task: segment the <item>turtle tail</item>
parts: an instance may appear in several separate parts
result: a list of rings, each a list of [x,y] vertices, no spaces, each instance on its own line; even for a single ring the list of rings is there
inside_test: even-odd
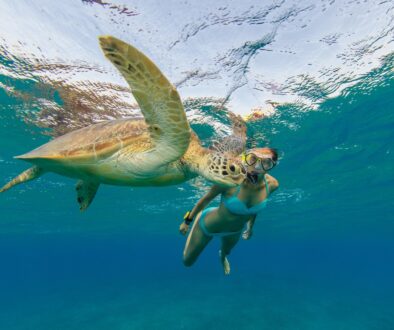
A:
[[[6,191],[12,187],[21,183],[29,181],[37,178],[43,174],[43,169],[37,166],[34,166],[26,170],[10,181],[0,189],[0,193]]]

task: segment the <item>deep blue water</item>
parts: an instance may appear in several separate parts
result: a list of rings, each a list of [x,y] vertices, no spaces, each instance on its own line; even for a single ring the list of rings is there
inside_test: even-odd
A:
[[[394,202],[394,54],[390,51],[391,41],[377,47],[383,37],[392,36],[392,26],[386,25],[381,32],[382,38],[369,39],[367,32],[359,37],[371,42],[363,54],[375,54],[376,65],[361,72],[355,72],[366,64],[355,55],[340,65],[341,69],[352,65],[352,72],[335,76],[335,70],[320,71],[321,82],[307,75],[295,81],[289,78],[277,96],[290,95],[297,97],[290,102],[279,102],[274,114],[261,120],[248,122],[249,145],[269,145],[280,149],[280,164],[271,172],[280,182],[280,188],[272,197],[265,213],[258,218],[252,240],[240,242],[231,253],[232,275],[223,276],[218,257],[219,241],[213,241],[192,268],[185,268],[182,263],[182,251],[186,239],[177,233],[181,217],[209,187],[202,179],[176,186],[156,188],[133,188],[102,186],[90,208],[82,214],[77,207],[73,180],[49,174],[0,195],[0,329],[323,329],[394,330]],[[52,137],[101,119],[135,114],[126,105],[115,102],[115,95],[120,89],[111,85],[102,86],[85,81],[84,90],[68,76],[62,84],[35,68],[29,54],[17,52],[3,39],[0,57],[0,186],[27,168],[27,164],[12,158],[46,142]],[[229,121],[216,96],[205,91],[205,98],[185,99],[185,107],[189,120],[205,145],[227,134],[230,129]],[[279,59],[284,50],[276,47],[283,27],[300,28],[297,20],[291,20],[302,12],[289,5],[289,15],[282,18],[275,39],[246,44],[251,52],[228,51],[229,57],[241,53],[241,61],[253,62],[244,72],[263,70],[257,64],[257,51],[267,46]],[[264,28],[264,12],[257,11],[263,23],[252,21],[249,10],[221,21],[219,16],[201,14],[210,24],[199,26],[201,30],[223,29],[244,17],[254,29]],[[89,17],[89,22],[99,21],[114,34],[127,24],[122,20],[111,21],[107,16],[96,16],[81,10],[98,3],[84,1],[79,9],[67,9],[72,13]],[[198,25],[187,25],[181,29],[177,45],[183,45],[192,52],[199,47],[187,40],[199,37]],[[113,109],[101,109],[100,88],[111,90]],[[144,34],[152,26],[147,23],[137,42],[147,48],[152,41]],[[73,70],[73,66],[50,71],[49,66],[44,69],[60,78]],[[384,3],[370,3],[371,11],[383,8],[386,16],[392,15]],[[359,29],[369,22],[358,15],[351,29]],[[234,112],[241,113],[234,104],[241,103],[234,94],[227,105]],[[359,12],[352,1],[338,11]],[[168,65],[166,72],[177,77],[181,70]],[[201,83],[212,83],[213,76],[200,74]],[[169,53],[179,57],[173,42],[169,37]],[[32,24],[46,39],[46,31],[40,30],[35,15]],[[80,66],[76,72],[91,72],[95,68]],[[141,3],[135,7],[143,13],[135,19],[146,19]],[[170,33],[175,26],[165,25],[160,32]],[[57,59],[56,65],[72,63],[64,53],[64,63]],[[324,55],[318,55],[313,65],[325,61]],[[213,33],[213,44],[224,45]],[[152,55],[162,42],[158,40],[151,50]],[[238,37],[247,42],[247,36],[240,30]],[[349,50],[355,50],[361,43],[353,43]],[[59,44],[52,44],[45,50],[56,49]],[[96,38],[89,29],[85,37]],[[303,17],[299,19],[307,25],[308,17]],[[188,90],[179,83],[181,93]],[[343,31],[330,39],[341,38]],[[166,51],[157,57],[166,58]],[[301,54],[296,63],[303,63]],[[385,54],[375,53],[386,48]],[[239,72],[235,67],[230,75]],[[224,89],[222,97],[229,96]]]
[[[144,240],[131,232],[119,235],[58,235],[2,239],[1,248],[2,271],[0,319],[5,328],[20,329],[66,329],[75,328],[94,329],[154,329],[158,328],[179,329],[223,328],[242,329],[391,329],[393,322],[393,248],[392,243],[362,240],[271,240],[263,234],[249,242],[240,244],[230,257],[233,262],[233,274],[227,278],[222,275],[217,258],[217,243],[210,246],[195,266],[188,270],[179,263],[183,240],[176,236],[161,238],[146,234]]]

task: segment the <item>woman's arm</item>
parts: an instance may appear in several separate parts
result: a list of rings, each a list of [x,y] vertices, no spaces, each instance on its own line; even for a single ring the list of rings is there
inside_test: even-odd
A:
[[[268,174],[267,174],[269,181],[268,179],[269,187],[269,194],[273,193],[273,192],[279,188],[279,183],[277,179],[272,176]]]
[[[242,237],[242,238],[246,240],[250,239],[253,233],[253,228],[257,215],[253,215],[250,220],[248,220],[245,231],[243,232]],[[268,174],[269,180],[269,195],[270,195],[279,187],[279,183],[273,176],[269,175]]]
[[[213,185],[209,191],[199,200],[187,216],[188,221],[185,220],[182,224],[181,224],[179,229],[181,233],[185,235],[187,233],[190,224],[197,214],[205,208],[214,198],[225,190],[226,189],[217,185]]]
[[[218,195],[223,192],[225,188],[221,187],[217,185],[213,185],[209,191],[198,201],[191,211],[189,215],[189,218],[194,219],[197,214],[201,211]]]

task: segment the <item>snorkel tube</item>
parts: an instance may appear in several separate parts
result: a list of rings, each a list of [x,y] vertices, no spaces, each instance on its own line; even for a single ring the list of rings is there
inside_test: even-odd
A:
[[[257,184],[258,180],[258,175],[261,173],[257,172],[254,172],[256,171],[248,172],[247,170],[247,179],[248,179],[250,183],[255,184],[253,185]]]

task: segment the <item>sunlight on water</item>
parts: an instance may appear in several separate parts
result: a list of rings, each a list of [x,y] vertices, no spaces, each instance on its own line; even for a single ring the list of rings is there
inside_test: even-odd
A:
[[[393,59],[390,40],[394,24],[387,14],[377,24],[375,18],[382,12],[392,13],[393,7],[389,1],[373,6],[364,2],[354,6],[351,2],[344,6],[334,2],[307,3],[275,2],[261,6],[246,3],[236,6],[224,3],[205,13],[199,5],[180,17],[184,4],[171,5],[162,12],[159,22],[165,22],[155,34],[159,37],[152,43],[152,23],[159,18],[154,4],[136,2],[129,6],[83,1],[73,6],[43,1],[25,12],[23,2],[1,4],[3,13],[20,13],[11,21],[3,22],[4,32],[0,48],[2,140],[4,144],[1,164],[4,182],[26,167],[11,157],[34,148],[47,141],[45,135],[56,136],[103,120],[141,116],[126,84],[100,53],[96,38],[100,33],[114,34],[132,42],[150,55],[178,87],[190,122],[205,146],[232,133],[230,110],[239,113],[254,111],[259,115],[248,122],[248,146],[270,145],[281,149],[281,162],[274,174],[282,183],[282,188],[273,199],[270,212],[275,220],[269,226],[292,229],[292,217],[306,223],[302,230],[323,227],[351,226],[362,213],[364,202],[374,203],[367,210],[374,214],[390,202],[380,192],[387,178],[393,178],[390,170],[392,133],[391,94],[393,71]],[[9,202],[18,200],[18,207],[26,209],[34,197],[42,201],[68,196],[68,202],[57,205],[56,211],[75,216],[73,190],[70,180],[64,181],[59,177],[43,177],[3,196],[7,208],[15,208]],[[115,189],[104,187],[98,196],[106,199],[116,191],[118,205],[139,205],[136,209],[147,214],[165,212],[171,202],[153,199],[148,189],[137,194],[127,188]],[[167,189],[172,195],[180,190],[180,213],[199,197],[207,185],[198,180],[177,188],[159,188],[157,193],[160,197]],[[26,35],[15,33],[14,24],[27,24],[26,14],[31,22],[45,22],[51,27],[49,36],[42,24],[33,24]],[[96,212],[110,212],[112,206],[98,200],[83,217],[96,218]],[[130,226],[134,225],[119,218],[104,227]],[[62,25],[54,13],[60,13],[76,24]],[[289,215],[283,218],[281,206],[287,204]],[[340,210],[339,216],[347,221],[333,219],[334,209]],[[313,212],[319,212],[322,217],[317,224],[313,219]],[[232,40],[219,37],[237,30]],[[309,47],[327,51],[307,54]],[[130,33],[140,21],[144,21],[137,33]],[[51,203],[36,207],[55,210]],[[355,197],[349,200],[349,192],[357,188]],[[298,218],[302,212],[310,212],[311,216]],[[352,25],[347,24],[346,15],[352,16]],[[291,36],[297,34],[297,43],[290,42]],[[170,24],[172,14],[180,20]],[[314,28],[317,22],[323,23],[319,29]],[[58,230],[62,225],[50,223]],[[30,226],[39,226],[35,219]],[[210,38],[209,31],[216,32]],[[227,88],[220,87],[225,81]]]

